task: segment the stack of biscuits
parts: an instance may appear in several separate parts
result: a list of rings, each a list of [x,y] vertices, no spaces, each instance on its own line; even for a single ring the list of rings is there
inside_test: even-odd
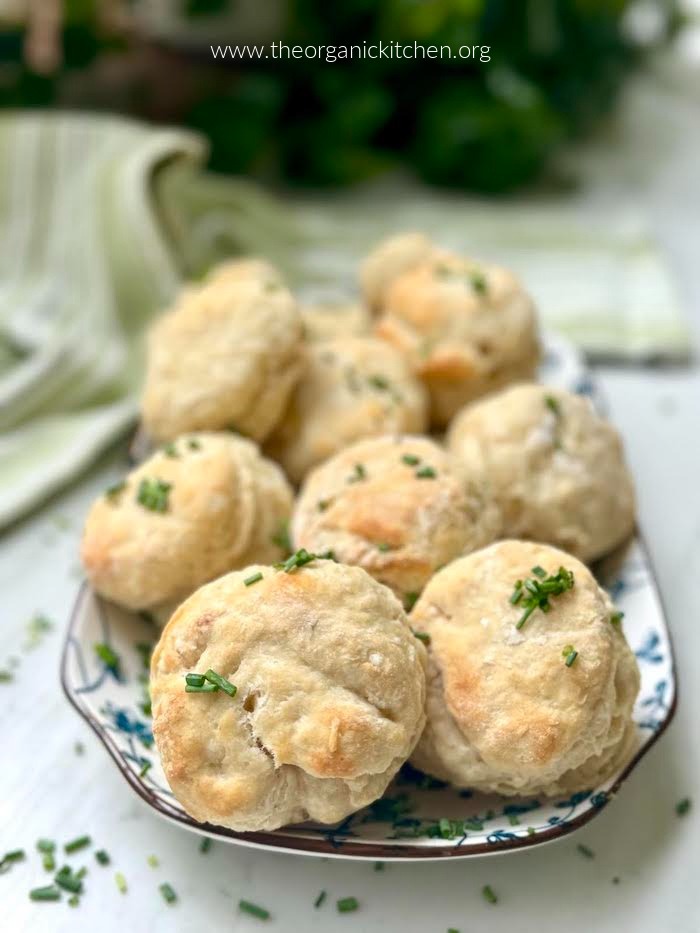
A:
[[[163,627],[150,666],[154,733],[167,779],[177,799],[194,818],[243,831],[271,829],[308,819],[331,824],[379,798],[405,761],[454,786],[507,795],[550,795],[588,789],[622,768],[637,741],[631,713],[639,687],[639,673],[614,606],[588,566],[625,542],[634,530],[635,498],[619,435],[582,397],[535,382],[541,352],[534,304],[510,271],[445,250],[421,234],[401,234],[381,243],[361,265],[358,300],[335,305],[300,305],[278,272],[263,259],[231,260],[213,270],[202,283],[187,286],[150,331],[141,423],[153,453],[94,503],[86,520],[81,555],[90,583],[101,596],[132,611],[149,611]]]

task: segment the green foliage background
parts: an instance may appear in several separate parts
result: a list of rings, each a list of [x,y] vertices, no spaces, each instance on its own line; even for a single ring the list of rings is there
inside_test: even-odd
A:
[[[506,191],[536,178],[546,167],[549,155],[564,141],[586,132],[612,106],[623,79],[642,56],[621,27],[630,0],[343,0],[288,0],[286,25],[279,39],[290,45],[346,45],[380,41],[452,46],[490,45],[491,61],[374,59],[329,63],[317,60],[264,60],[228,65],[202,60],[195,93],[179,115],[182,122],[206,133],[212,142],[212,167],[219,171],[256,174],[311,185],[347,185],[396,165],[407,165],[431,183],[490,192]],[[89,0],[69,0],[64,34],[66,70],[84,67],[104,49]],[[5,104],[46,105],[56,100],[61,77],[41,79],[20,69],[11,83],[0,80],[0,93]],[[184,12],[193,17],[224,11],[233,0],[181,0]],[[0,36],[0,53],[9,51],[19,63],[19,37]],[[677,20],[674,4],[658,0],[671,32]]]

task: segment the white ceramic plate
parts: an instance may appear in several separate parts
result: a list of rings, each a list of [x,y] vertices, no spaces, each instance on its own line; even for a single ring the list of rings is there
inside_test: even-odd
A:
[[[641,667],[641,688],[634,714],[637,725],[637,748],[627,767],[602,784],[567,798],[508,798],[456,790],[405,767],[381,800],[332,827],[308,823],[271,832],[237,833],[214,825],[197,823],[184,812],[168,788],[153,741],[149,714],[144,711],[145,685],[144,651],[157,640],[157,631],[148,620],[104,602],[85,585],[80,590],[66,637],[61,666],[62,687],[73,706],[90,725],[133,790],[159,814],[194,831],[238,844],[312,855],[379,860],[416,860],[493,854],[545,843],[575,830],[599,813],[672,719],[677,699],[672,648],[657,587],[643,543],[638,538],[594,569],[625,615],[624,628]],[[547,338],[541,380],[596,397],[595,385],[574,350],[561,339]],[[95,652],[95,644],[108,644],[121,660],[114,670]]]

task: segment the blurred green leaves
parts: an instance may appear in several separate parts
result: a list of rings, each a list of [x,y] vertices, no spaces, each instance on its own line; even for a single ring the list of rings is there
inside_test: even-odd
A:
[[[187,91],[167,111],[210,137],[212,167],[219,171],[254,174],[306,185],[348,185],[397,165],[407,166],[431,183],[490,192],[506,191],[540,177],[558,145],[587,131],[613,105],[622,81],[643,55],[624,27],[630,0],[346,0],[287,0],[282,36],[267,37],[291,45],[347,46],[386,42],[451,48],[452,58],[355,58],[351,61],[271,58],[232,63],[181,53],[190,77]],[[63,34],[64,64],[62,73],[51,80],[29,74],[22,65],[19,37],[0,34],[0,52],[9,49],[13,72],[0,72],[0,98],[5,105],[43,106],[52,103],[64,74],[84,68],[115,41],[99,36],[94,0],[67,0]],[[182,10],[194,20],[236,9],[236,0],[179,0]],[[644,0],[662,10],[671,31],[677,6],[674,0]],[[458,56],[459,48],[488,45],[488,61]],[[136,101],[148,99],[147,87]],[[219,41],[235,43],[234,34]]]

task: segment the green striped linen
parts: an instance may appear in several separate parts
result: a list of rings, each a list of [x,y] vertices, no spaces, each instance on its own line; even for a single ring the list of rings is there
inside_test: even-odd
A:
[[[143,369],[143,335],[150,319],[173,298],[183,278],[200,276],[216,260],[231,254],[259,253],[273,260],[306,297],[352,294],[358,260],[374,240],[395,229],[424,229],[446,243],[509,262],[519,270],[539,301],[546,325],[569,334],[591,353],[639,358],[686,355],[689,343],[662,263],[647,236],[637,227],[595,230],[568,211],[518,205],[493,207],[454,196],[439,196],[404,181],[339,197],[274,200],[249,181],[213,176],[202,171],[207,147],[200,137],[181,130],[153,128],[120,118],[75,114],[16,114],[0,117],[0,528],[19,518],[79,474],[116,438],[134,424]]]

